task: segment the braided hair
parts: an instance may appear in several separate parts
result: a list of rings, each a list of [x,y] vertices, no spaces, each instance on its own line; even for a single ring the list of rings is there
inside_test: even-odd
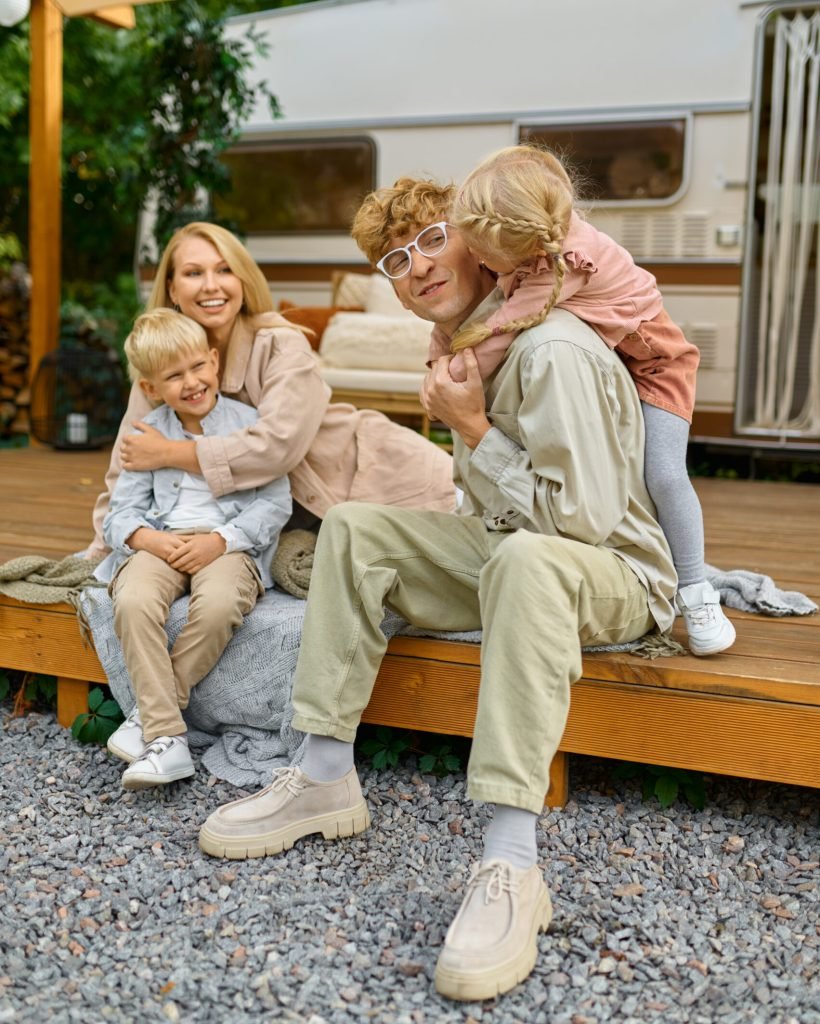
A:
[[[575,197],[572,181],[560,160],[547,150],[531,146],[521,145],[502,149],[489,157],[473,170],[457,193],[450,221],[459,229],[467,245],[488,256],[496,255],[519,266],[541,251],[550,256],[554,271],[554,287],[543,308],[534,314],[513,320],[494,330],[481,321],[470,324],[458,331],[451,343],[453,353],[474,346],[496,334],[517,333],[537,325],[545,319],[558,300],[565,275],[565,265],[562,255],[563,244],[568,230]]]

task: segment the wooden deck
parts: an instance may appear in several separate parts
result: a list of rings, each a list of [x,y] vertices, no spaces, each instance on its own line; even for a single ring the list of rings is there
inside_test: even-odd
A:
[[[560,750],[820,787],[820,616],[778,619],[730,611],[738,632],[737,644],[724,655],[701,660],[690,656],[646,661],[626,654],[586,656],[583,677],[574,687],[572,711]],[[803,591],[820,604],[820,486],[708,479],[695,481],[706,516],[707,561],[724,569],[744,568],[770,574],[781,588]],[[43,448],[0,451],[0,562],[31,552],[57,558],[83,549],[91,538],[90,513],[102,484],[108,456],[105,452],[57,452]],[[414,638],[393,639],[365,720],[404,728],[471,736],[477,698],[479,653],[475,645]],[[0,667],[48,672],[60,678],[59,719],[67,725],[84,705],[88,682],[105,681],[95,654],[81,646],[72,613],[66,606],[28,606],[0,597]],[[551,804],[561,804],[566,788],[566,757],[558,757],[554,766]]]

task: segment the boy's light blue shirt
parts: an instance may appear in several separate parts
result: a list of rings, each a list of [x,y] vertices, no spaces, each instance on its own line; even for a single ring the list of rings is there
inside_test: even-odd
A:
[[[103,526],[104,539],[113,550],[96,569],[95,577],[109,583],[120,565],[135,552],[125,543],[138,527],[165,530],[165,518],[177,502],[184,471],[175,467],[149,471],[123,471],[117,479]],[[292,507],[289,480],[285,476],[259,488],[237,491],[214,498],[225,516],[235,550],[246,551],[253,557],[265,588],[273,587],[270,568],[281,530],[290,518]],[[203,434],[225,436],[252,425],[258,418],[257,411],[249,405],[218,395],[215,407],[202,421]],[[170,440],[187,440],[191,438],[172,409],[164,403],[144,417],[144,422],[154,427]]]

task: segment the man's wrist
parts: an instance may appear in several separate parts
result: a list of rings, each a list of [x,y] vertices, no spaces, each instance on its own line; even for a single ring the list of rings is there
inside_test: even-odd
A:
[[[466,446],[472,450],[476,448],[489,430],[491,429],[491,425],[489,421],[484,418],[483,422],[472,424],[467,427],[457,430],[457,432]]]

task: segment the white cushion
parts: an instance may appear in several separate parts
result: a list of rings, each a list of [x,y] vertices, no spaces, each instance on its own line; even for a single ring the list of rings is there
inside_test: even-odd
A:
[[[402,305],[396,295],[392,284],[389,279],[380,273],[371,275],[370,284],[365,300],[364,307],[366,312],[380,315],[419,319],[416,315]]]
[[[328,367],[321,363],[320,371],[325,382],[333,389],[359,391],[392,392],[417,395],[422,382],[425,376],[425,372],[418,372]]]
[[[322,362],[328,367],[397,370],[424,373],[426,366],[431,325],[417,317],[392,317],[368,313],[339,312],[332,317],[322,337],[319,352]]]

